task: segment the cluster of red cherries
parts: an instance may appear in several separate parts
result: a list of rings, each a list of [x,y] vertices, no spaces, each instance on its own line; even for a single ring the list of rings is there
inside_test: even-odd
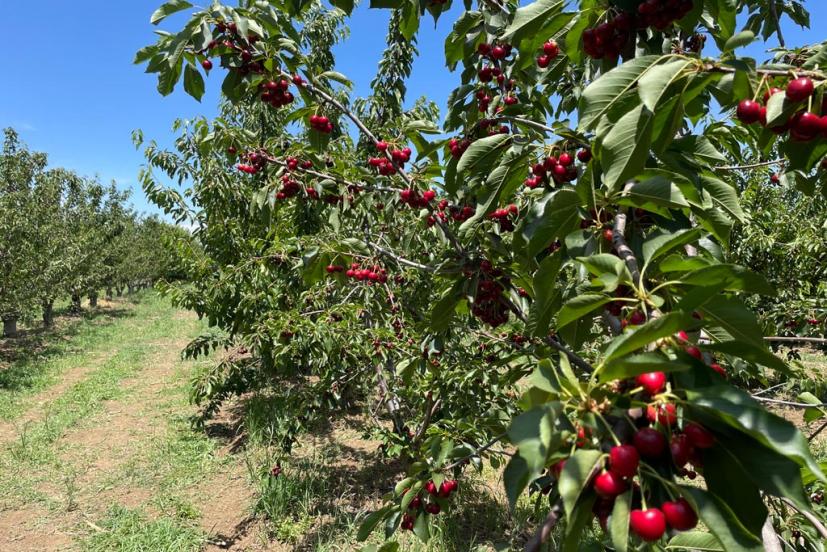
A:
[[[694,8],[693,0],[643,0],[634,12],[620,11],[611,19],[592,28],[586,29],[582,34],[584,51],[594,59],[617,59],[631,37],[634,30],[652,27],[660,31],[664,31],[674,23],[687,15]]]
[[[372,157],[368,159],[368,164],[372,167],[376,167],[381,176],[389,176],[397,172],[397,167],[403,167],[409,161],[412,154],[411,148],[406,147],[402,149],[394,149],[390,150],[390,155],[393,162],[384,156],[376,157]],[[377,141],[375,145],[378,151],[384,152],[389,149],[389,144],[384,141]]]
[[[206,51],[214,51],[219,45],[227,48],[240,57],[242,64],[240,67],[229,69],[239,71],[243,76],[252,73],[260,74],[264,72],[264,67],[261,61],[254,60],[253,46],[259,39],[259,37],[251,34],[245,39],[239,35],[237,25],[233,22],[228,23],[218,22],[215,26],[215,33],[220,36],[216,39],[211,41],[208,45]],[[208,58],[201,62],[202,67],[209,72],[213,67],[213,62]],[[220,39],[223,34],[223,40]]]
[[[458,482],[455,480],[444,480],[437,489],[437,485],[432,481],[428,481],[423,488],[430,498],[426,503],[419,494],[411,500],[408,506],[408,511],[403,515],[401,526],[402,530],[413,530],[415,520],[419,512],[423,511],[427,514],[434,515],[438,515],[442,509],[437,499],[448,499],[458,488]],[[407,489],[403,492],[403,496],[410,491]]]
[[[510,204],[505,208],[499,208],[490,213],[489,217],[498,223],[501,232],[510,232],[514,230],[513,219],[517,217],[519,213],[518,207],[514,204]]]
[[[559,54],[559,47],[555,40],[548,40],[543,44],[542,49],[543,53],[539,55],[536,60],[538,67],[543,68],[547,68],[553,59],[554,60]]]
[[[531,170],[531,175],[524,182],[525,186],[530,189],[534,189],[552,180],[559,183],[571,182],[577,178],[577,170],[574,164],[575,157],[567,152],[563,152],[558,156],[550,156],[541,162],[532,165]],[[585,163],[591,159],[591,151],[587,149],[582,149],[577,154],[577,159]]]
[[[433,190],[427,190],[420,194],[419,190],[411,189],[405,189],[400,191],[399,195],[400,197],[400,202],[414,208],[425,208],[436,196],[436,192]]]
[[[324,134],[328,134],[332,132],[333,128],[332,123],[328,117],[321,115],[313,114],[309,116],[308,120],[310,127],[319,132]]]
[[[516,85],[516,80],[512,79],[507,80],[500,64],[512,54],[513,48],[511,44],[505,43],[492,44],[482,43],[477,46],[477,53],[483,58],[489,59],[492,63],[486,64],[479,69],[477,75],[480,83],[489,83],[496,80],[498,86],[502,87],[506,91],[512,91]],[[483,113],[487,111],[492,99],[491,93],[496,93],[483,88],[477,91],[478,110]],[[504,105],[514,105],[518,103],[518,98],[509,92],[503,99]]]
[[[266,155],[258,151],[251,151],[241,154],[240,159],[245,162],[235,165],[238,171],[253,175],[264,169],[268,162]],[[232,156],[236,151],[234,147],[229,147],[228,151]]]
[[[819,136],[827,137],[827,114],[820,116],[807,110],[796,112],[786,123],[770,127],[771,131],[777,134],[783,134],[789,132],[791,137],[794,141],[805,142],[810,141]],[[789,82],[785,90],[773,87],[766,91],[762,99],[765,105],[774,94],[784,93],[787,100],[791,102],[802,102],[809,99],[814,91],[813,81],[807,77],[799,77]],[[759,123],[763,126],[767,127],[767,107],[754,100],[746,99],[740,101],[736,109],[736,116],[743,123],[747,125]],[[827,113],[827,100],[822,106],[822,113]]]
[[[508,280],[499,269],[495,269],[489,260],[481,260],[479,268],[479,277],[471,311],[474,316],[493,327],[497,327],[507,322],[509,314],[508,306],[502,299]]]
[[[447,199],[441,199],[437,206],[436,217],[445,223],[449,218],[456,222],[464,222],[474,215],[475,211],[474,207],[467,205],[463,206],[451,205]],[[431,214],[427,220],[427,226],[433,226],[436,222],[436,218]]]
[[[284,78],[262,82],[259,87],[261,93],[260,97],[261,101],[270,105],[276,108],[282,107],[291,104],[294,100],[294,96],[289,90],[290,82]]]
[[[375,265],[367,268],[363,267],[358,263],[353,262],[347,271],[342,265],[328,265],[325,271],[329,274],[335,274],[344,272],[347,277],[360,281],[365,281],[368,283],[385,283],[388,278],[386,268]]]

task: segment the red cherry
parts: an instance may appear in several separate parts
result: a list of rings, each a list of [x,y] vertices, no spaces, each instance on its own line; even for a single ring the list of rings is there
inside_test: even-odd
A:
[[[639,463],[639,454],[636,448],[631,445],[619,445],[614,447],[610,450],[609,457],[609,468],[611,472],[621,477],[633,477],[637,471]]]
[[[440,505],[437,503],[430,503],[425,506],[425,511],[430,514],[432,515],[436,515],[440,513],[441,509]]]
[[[477,50],[478,54],[482,55],[483,56],[488,56],[491,52],[491,45],[487,43],[482,43],[478,45]]]
[[[780,181],[780,177],[777,173],[773,173],[770,177],[770,181],[774,184],[778,184]]]
[[[679,531],[684,531],[692,529],[698,524],[698,516],[686,499],[682,497],[673,502],[664,502],[661,507],[667,523],[672,528]]]
[[[745,124],[752,124],[760,120],[761,105],[754,101],[749,99],[744,99],[737,105],[736,115],[739,120]]]
[[[435,198],[436,194],[437,193],[433,190],[426,190],[423,194],[423,199],[427,202],[429,202]]]
[[[565,465],[566,460],[564,459],[557,462],[551,466],[550,470],[552,475],[557,479],[559,479],[562,471]]]
[[[553,60],[559,53],[559,47],[555,40],[549,40],[543,44],[543,52]]]
[[[564,152],[559,156],[558,163],[566,167],[570,166],[573,162],[573,157],[568,153]]]
[[[684,341],[684,342],[689,340],[688,334],[683,330],[682,330],[678,332],[677,337],[680,341]]]
[[[685,434],[677,434],[672,437],[669,445],[671,454],[674,462],[677,467],[682,467],[689,461],[692,450],[692,447],[688,438]]]
[[[790,101],[799,102],[804,100],[811,96],[814,90],[814,86],[812,80],[807,77],[801,77],[796,79],[795,79],[788,83],[786,91],[786,96]]]
[[[409,504],[409,509],[413,510],[418,509],[421,505],[422,501],[420,497],[418,496],[414,498],[413,498]]]
[[[547,68],[549,65],[551,60],[548,55],[544,54],[538,56],[536,60],[538,67],[543,68]]]
[[[701,449],[705,449],[714,446],[715,440],[714,436],[704,427],[694,422],[689,422],[684,429],[685,434],[693,446]]]
[[[577,156],[578,160],[584,163],[586,163],[590,161],[592,157],[591,150],[589,149],[580,149],[582,150],[578,151]]]
[[[813,113],[809,112],[805,112],[797,116],[793,126],[796,131],[803,136],[814,137],[822,130],[821,122],[821,118]]]
[[[499,45],[496,45],[491,50],[491,57],[495,59],[502,59],[508,56],[505,48]]]
[[[213,64],[211,60],[210,59],[206,59],[201,62],[202,67],[207,71],[209,71],[213,68]]]
[[[657,458],[661,456],[665,450],[667,445],[665,436],[660,432],[652,428],[645,428],[640,430],[634,435],[633,440],[634,447],[636,448],[641,456],[648,458]]]
[[[613,240],[613,233],[612,229],[607,228],[603,230],[602,234],[605,240],[611,243]]]
[[[657,508],[650,508],[646,510],[632,510],[630,514],[630,527],[632,531],[645,541],[651,542],[659,540],[665,532],[666,528],[666,520],[663,512]]]
[[[376,142],[375,146],[377,150],[382,151],[383,151],[387,150],[388,146],[387,142],[381,140]]]
[[[661,392],[665,388],[666,376],[664,372],[655,371],[657,372],[651,372],[638,375],[635,380],[638,385],[643,387],[649,395],[655,395]]]
[[[677,417],[676,406],[671,403],[664,403],[666,404],[661,404],[656,407],[651,405],[647,406],[647,417],[651,423],[660,423],[665,426],[673,426],[677,421]]]
[[[711,363],[709,367],[723,377],[726,377],[726,371],[720,364],[716,363]]]
[[[645,315],[641,310],[636,310],[630,315],[629,319],[629,323],[633,325],[639,325],[644,323],[646,319]]]
[[[437,493],[437,488],[434,482],[432,481],[428,481],[424,486],[425,491],[429,493],[431,495],[436,495]]]
[[[699,360],[703,360],[703,355],[701,351],[698,347],[694,346],[688,346],[690,347],[686,347],[685,351],[691,356]]]
[[[626,491],[627,485],[620,476],[610,471],[604,471],[594,478],[593,487],[598,495],[608,498],[616,496]]]

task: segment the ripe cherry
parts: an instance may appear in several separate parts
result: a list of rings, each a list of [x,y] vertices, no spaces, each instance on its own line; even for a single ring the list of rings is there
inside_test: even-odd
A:
[[[419,508],[421,505],[422,501],[420,497],[416,496],[417,497],[413,498],[409,504],[409,509],[415,510]]]
[[[637,509],[630,512],[630,527],[632,531],[645,541],[651,542],[659,540],[663,535],[666,529],[666,519],[663,512],[657,508],[651,508],[644,510]]]
[[[609,453],[609,468],[611,472],[621,477],[631,477],[636,474],[639,463],[639,454],[636,448],[631,445],[619,445],[613,447]]]
[[[664,502],[661,507],[665,518],[669,526],[678,531],[684,531],[692,529],[698,524],[698,516],[686,499],[682,497],[673,502]]]
[[[645,315],[641,310],[636,310],[630,315],[629,319],[629,323],[633,325],[639,325],[644,323],[646,319]]]
[[[698,347],[694,346],[688,346],[685,350],[689,355],[699,360],[703,360],[703,355],[701,351]]]
[[[544,54],[538,56],[536,60],[538,67],[543,68],[547,68],[549,65],[551,60],[548,55]]]
[[[604,471],[594,478],[593,487],[598,496],[609,498],[619,495],[626,491],[627,485],[620,476],[610,471]]]
[[[213,68],[213,64],[211,60],[210,59],[206,59],[201,62],[202,67],[207,71],[209,71]]]
[[[652,423],[660,423],[665,426],[673,426],[677,421],[677,415],[676,406],[671,403],[666,403],[655,406],[651,405],[647,406],[647,418]]]
[[[573,158],[569,153],[565,152],[560,155],[558,159],[558,163],[566,167],[570,166],[573,162]]]
[[[387,150],[388,146],[387,142],[381,140],[376,142],[375,146],[377,150],[382,151],[383,151]]]
[[[585,148],[578,151],[577,156],[578,160],[584,163],[586,163],[590,161],[592,157],[591,150],[586,148]]]
[[[759,103],[749,99],[745,99],[740,102],[737,107],[736,114],[739,120],[745,124],[752,124],[760,120],[761,105]]]
[[[798,132],[801,136],[806,137],[813,138],[822,130],[820,117],[810,112],[805,112],[797,115],[793,124],[793,129]]]
[[[720,364],[716,363],[711,363],[709,367],[723,377],[726,377],[726,371]]]
[[[669,445],[671,454],[675,465],[680,468],[684,466],[689,460],[691,455],[692,449],[689,439],[685,434],[677,434],[672,437]]]
[[[643,428],[636,433],[633,438],[633,444],[641,456],[648,458],[657,458],[663,455],[667,445],[665,436],[660,432],[652,428]]]
[[[487,43],[482,43],[477,46],[477,53],[481,55],[482,56],[488,56],[491,52],[491,45]]]
[[[812,80],[807,77],[801,77],[796,79],[795,79],[788,83],[786,91],[786,96],[790,101],[799,102],[804,100],[811,96],[814,90],[814,86]]]
[[[563,469],[567,460],[564,459],[557,462],[551,466],[550,471],[555,478],[559,480]]]
[[[437,488],[434,482],[432,481],[428,481],[424,486],[425,491],[429,493],[431,495],[436,495],[437,493]]]
[[[544,54],[548,56],[552,59],[556,58],[559,53],[559,47],[555,40],[549,40],[543,44],[543,50]]]
[[[664,372],[657,371],[655,372],[651,372],[638,375],[635,380],[638,386],[642,386],[649,395],[655,395],[661,392],[665,388],[666,376]]]
[[[604,229],[602,233],[603,237],[606,241],[611,243],[613,241],[614,235],[612,229],[607,228],[605,229]]]
[[[701,449],[705,449],[714,446],[715,440],[714,436],[704,427],[694,422],[688,422],[683,431],[693,446]]]
[[[505,47],[498,45],[492,48],[490,53],[491,57],[498,60],[507,57],[507,53]]]
[[[440,513],[441,509],[440,505],[437,503],[428,503],[425,507],[425,511],[430,514],[432,515],[436,515]]]

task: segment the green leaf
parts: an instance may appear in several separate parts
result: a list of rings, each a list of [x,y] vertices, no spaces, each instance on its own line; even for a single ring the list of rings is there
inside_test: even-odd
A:
[[[550,402],[530,410],[514,418],[508,430],[508,435],[511,442],[517,447],[519,456],[525,459],[529,471],[533,474],[538,473],[544,468],[549,452],[556,447],[553,445],[561,443],[560,432],[555,430],[556,418],[560,415],[561,407],[560,403]]]
[[[722,289],[733,291],[745,291],[771,296],[775,295],[775,291],[764,276],[739,265],[729,264],[714,264],[693,271],[680,277],[681,283],[693,285],[707,286],[723,284]]]
[[[682,76],[684,70],[691,63],[689,59],[683,58],[676,58],[657,65],[648,70],[638,81],[638,93],[643,103],[649,111],[654,113],[658,104],[671,85]]]
[[[471,172],[485,161],[490,161],[490,158],[499,154],[504,145],[513,138],[507,134],[497,134],[474,141],[463,154],[459,161],[457,168],[457,172]]]
[[[656,371],[671,372],[691,369],[691,365],[683,363],[680,359],[670,359],[658,352],[645,352],[639,354],[622,357],[608,362],[597,371],[598,378],[603,382],[618,379],[631,378],[641,374]]]
[[[352,13],[354,6],[354,0],[331,0],[331,4],[345,12],[348,16]]]
[[[562,498],[566,515],[571,518],[577,502],[583,490],[591,479],[592,475],[597,469],[602,458],[602,454],[599,450],[578,449],[566,461],[560,476],[559,485],[559,491]]]
[[[820,472],[818,465],[811,455],[807,441],[793,424],[769,412],[747,394],[731,386],[718,386],[685,391],[691,407],[700,408],[707,415],[724,421],[733,427],[748,434],[764,445],[777,452],[795,460],[801,466],[806,467],[814,472]],[[827,478],[822,473],[820,479],[827,482]]]
[[[430,538],[430,531],[429,516],[424,514],[419,514],[416,518],[413,529],[414,534],[424,543],[428,542]]]
[[[778,93],[772,95],[767,102],[767,115],[766,113],[767,127],[769,128],[780,125],[786,122],[790,117],[800,106],[800,102],[795,102],[788,100],[785,93]]]
[[[154,26],[170,15],[189,8],[194,5],[185,0],[169,0],[156,10],[151,16],[150,21]]]
[[[647,238],[642,247],[644,262],[647,264],[661,256],[679,247],[695,241],[699,238],[701,233],[700,229],[683,229],[673,232],[669,232],[665,230],[656,230]]]
[[[462,289],[464,282],[459,279],[454,285],[445,292],[440,299],[434,306],[431,312],[431,328],[436,332],[442,332],[448,329],[455,314],[457,304],[463,298]]]
[[[734,35],[727,40],[722,51],[724,52],[728,52],[749,44],[755,39],[755,35],[752,31],[744,30]]]
[[[528,464],[525,459],[515,454],[509,461],[503,473],[503,480],[506,493],[511,509],[513,510],[519,498],[528,485],[540,472],[530,470]]]
[[[527,251],[527,257],[532,258],[549,245],[556,239],[562,238],[575,229],[580,219],[578,211],[581,201],[576,191],[570,188],[564,188],[549,195],[544,200],[533,205],[526,219],[526,223],[521,233],[523,238],[528,242]]]
[[[652,134],[654,115],[643,105],[639,105],[622,116],[611,128],[603,139],[599,150],[600,159],[604,172],[604,183],[611,190],[618,190],[623,183],[642,172],[648,158]]]
[[[702,187],[712,197],[713,201],[719,208],[728,213],[736,220],[741,223],[745,222],[746,217],[740,205],[736,189],[730,184],[719,179],[705,175],[701,175],[700,180]]]
[[[711,493],[697,488],[682,486],[681,491],[694,507],[701,519],[727,551],[752,552],[763,552],[764,548],[762,542],[758,537],[747,530],[724,501]]]
[[[386,515],[390,510],[390,508],[386,506],[381,509],[368,514],[360,526],[357,535],[357,541],[365,541],[370,535],[370,534]]]
[[[632,497],[632,490],[630,490],[616,497],[610,520],[609,531],[612,544],[616,552],[625,552],[628,550],[629,530],[629,521]]]
[[[672,312],[651,320],[631,331],[614,338],[605,351],[603,364],[607,364],[612,360],[636,351],[661,338],[673,335],[681,330],[687,330],[697,326],[697,322],[689,314],[681,312]]]
[[[472,11],[465,11],[454,24],[452,31],[446,38],[445,45],[445,56],[447,66],[452,69],[465,56],[465,46],[467,38],[467,34],[475,27],[481,24],[483,20],[482,13],[478,11],[470,10]]]
[[[658,175],[639,182],[635,182],[623,196],[626,199],[630,200],[633,205],[640,207],[644,206],[649,203],[662,207],[671,208],[681,208],[689,206],[680,189],[673,183],[663,176]]]
[[[204,80],[200,72],[191,65],[187,64],[184,71],[184,89],[188,94],[200,102],[205,90],[205,85]]]
[[[689,531],[679,533],[667,542],[666,550],[685,550],[705,552],[726,552],[716,537],[712,534],[700,531]]]
[[[575,321],[606,304],[614,299],[601,294],[583,294],[574,297],[565,303],[558,313],[557,320],[557,329],[561,328]]]
[[[651,67],[661,61],[665,57],[652,55],[637,57],[606,73],[587,86],[580,99],[579,106],[579,119],[578,126],[580,130],[585,131],[594,127],[621,98],[625,92],[630,91],[640,77]]]
[[[561,10],[563,4],[563,0],[538,0],[523,7],[518,8],[511,23],[505,30],[501,39],[513,43],[518,43],[526,36],[534,34],[545,24],[546,20],[552,17]]]
[[[542,337],[547,335],[550,324],[559,295],[559,288],[557,284],[557,278],[562,262],[562,255],[554,254],[548,256],[541,261],[540,266],[533,278],[533,289],[534,295],[526,325],[527,332],[534,337]]]
[[[763,333],[753,312],[749,309],[737,298],[718,296],[698,307],[705,320],[721,327],[734,338],[749,343],[760,346],[764,346]]]

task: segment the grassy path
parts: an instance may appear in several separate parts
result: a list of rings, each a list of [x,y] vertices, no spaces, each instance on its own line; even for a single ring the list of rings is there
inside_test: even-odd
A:
[[[195,363],[180,361],[180,350],[202,327],[193,315],[176,310],[149,292],[135,302],[121,300],[105,305],[42,355],[10,351],[11,343],[2,344],[6,364],[0,369],[0,550],[193,551],[202,549],[217,531],[230,532],[242,519],[251,500],[244,461],[220,451],[221,441],[191,430],[188,422],[194,408],[187,404],[187,382]]]

